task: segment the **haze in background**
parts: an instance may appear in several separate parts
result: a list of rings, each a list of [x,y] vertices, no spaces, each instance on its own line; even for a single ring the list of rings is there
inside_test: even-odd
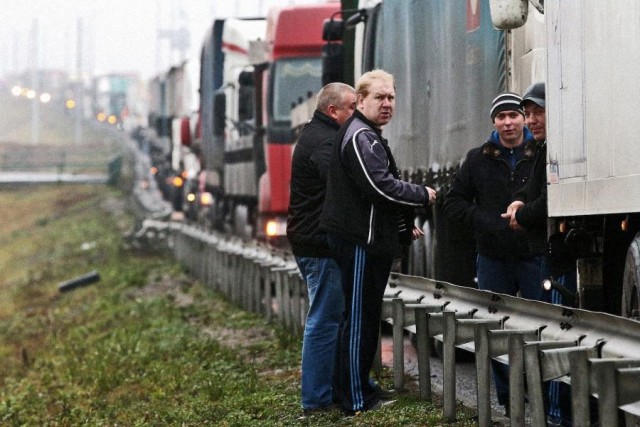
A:
[[[37,64],[39,68],[60,69],[73,73],[80,71],[84,74],[99,74],[113,72],[135,72],[145,80],[197,53],[204,36],[214,18],[236,16],[241,17],[264,16],[270,6],[281,5],[319,3],[323,0],[238,0],[233,1],[211,0],[120,0],[98,1],[76,0],[53,1],[49,0],[12,0],[3,2],[0,17],[0,76],[32,69],[32,64]]]

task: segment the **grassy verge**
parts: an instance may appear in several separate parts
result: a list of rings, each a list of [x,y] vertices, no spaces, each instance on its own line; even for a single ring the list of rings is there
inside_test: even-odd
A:
[[[349,419],[336,411],[299,421],[299,339],[251,314],[238,309],[192,279],[172,260],[160,255],[134,253],[126,249],[121,235],[132,223],[125,213],[120,195],[109,189],[95,186],[56,186],[48,187],[0,191],[0,203],[7,208],[0,211],[0,358],[0,425],[53,426],[145,426],[149,425],[168,426],[290,426],[301,425],[326,426],[444,426],[439,405],[419,401],[415,393],[402,394],[395,406]],[[98,283],[60,295],[56,284],[95,269],[102,277]],[[388,387],[391,383],[390,374],[383,371],[380,381]],[[470,419],[472,414],[460,407],[459,419]],[[470,420],[451,425],[475,425]]]

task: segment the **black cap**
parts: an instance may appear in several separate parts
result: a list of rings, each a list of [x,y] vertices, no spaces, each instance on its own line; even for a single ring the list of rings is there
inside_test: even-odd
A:
[[[511,92],[506,92],[497,96],[492,102],[492,106],[490,111],[490,115],[492,120],[493,121],[498,113],[504,111],[516,111],[524,116],[524,111],[521,105],[522,98],[518,94]]]
[[[531,101],[540,107],[545,108],[545,82],[537,82],[528,87],[523,96],[521,104],[522,106],[527,101]]]

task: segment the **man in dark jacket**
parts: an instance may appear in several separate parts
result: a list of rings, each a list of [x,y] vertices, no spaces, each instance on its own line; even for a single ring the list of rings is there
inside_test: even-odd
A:
[[[544,83],[536,83],[528,88],[523,97],[522,103],[525,113],[525,124],[532,134],[537,144],[537,148],[531,171],[531,175],[526,185],[516,192],[514,201],[509,206],[506,213],[501,216],[510,220],[510,227],[515,230],[525,230],[527,234],[527,241],[531,250],[537,253],[546,253],[547,245],[547,188],[546,165],[546,127],[545,104],[545,90]]]
[[[356,97],[354,88],[344,83],[330,83],[321,89],[317,96],[316,107],[312,118],[304,127],[299,136],[293,155],[289,213],[287,225],[287,234],[297,263],[308,289],[309,305],[304,332],[302,354],[301,402],[304,414],[330,409],[333,405],[332,383],[339,326],[342,320],[344,308],[344,298],[340,278],[340,271],[336,261],[331,256],[325,232],[319,230],[319,220],[325,196],[326,182],[333,143],[339,128],[352,114],[355,109]]]
[[[488,140],[480,147],[470,150],[461,166],[444,200],[445,213],[450,220],[472,227],[475,234],[477,254],[477,272],[478,288],[511,295],[519,294],[524,298],[539,300],[542,293],[541,286],[544,251],[536,252],[530,251],[524,232],[509,229],[509,220],[500,216],[514,198],[515,193],[526,183],[529,177],[536,146],[535,140],[524,126],[524,112],[520,104],[522,98],[515,93],[507,92],[496,97],[493,101],[490,114],[495,128]],[[498,362],[492,362],[498,402],[509,410],[508,368]]]
[[[525,112],[525,123],[532,133],[538,145],[530,178],[526,185],[516,193],[514,202],[509,205],[506,212],[501,216],[510,220],[510,227],[515,230],[525,230],[530,249],[537,252],[547,252],[547,200],[546,149],[546,99],[544,82],[538,82],[531,85],[526,91],[521,104]],[[572,426],[570,385],[560,381],[551,381],[548,386],[548,426]],[[577,285],[575,258],[553,254],[547,257],[544,276],[549,276],[571,293],[575,294]],[[554,288],[550,293],[541,297],[544,301],[560,304],[567,304],[562,295]],[[553,237],[558,241],[564,241],[564,234],[557,234]],[[592,400],[591,409],[592,413],[596,410]]]
[[[379,390],[369,377],[372,364],[377,349],[382,301],[393,260],[400,251],[400,245],[422,235],[421,230],[413,226],[413,208],[435,202],[436,193],[433,189],[402,181],[387,142],[382,136],[382,127],[391,121],[395,106],[394,77],[381,69],[364,73],[356,85],[357,108],[353,115],[339,130],[331,160],[325,202],[320,222],[321,228],[327,232],[331,250],[340,267],[345,299],[345,319],[340,335],[336,373],[336,390],[345,412],[351,414],[379,408],[393,401],[383,401]]]

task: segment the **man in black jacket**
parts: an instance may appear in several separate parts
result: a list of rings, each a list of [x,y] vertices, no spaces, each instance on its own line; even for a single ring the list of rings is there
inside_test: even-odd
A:
[[[331,256],[325,233],[319,229],[319,220],[325,196],[326,182],[333,143],[339,128],[352,114],[355,109],[356,97],[354,88],[344,83],[330,83],[321,89],[317,96],[316,107],[312,118],[304,127],[297,141],[292,160],[292,174],[290,188],[290,200],[287,233],[297,264],[308,288],[309,304],[304,333],[302,355],[301,401],[304,415],[333,408],[332,383],[339,326],[343,317],[344,299],[340,278],[340,271],[336,261]]]
[[[510,227],[515,230],[526,230],[530,250],[543,253],[547,252],[547,186],[546,163],[547,152],[546,141],[546,99],[544,81],[533,84],[526,90],[521,103],[525,113],[525,123],[532,133],[538,145],[530,178],[526,185],[516,193],[514,202],[510,204],[502,217],[510,220]],[[560,381],[551,381],[548,385],[548,401],[547,414],[549,426],[572,426],[570,386]],[[577,285],[575,257],[554,255],[547,255],[544,277],[548,275],[571,293],[575,294]],[[553,289],[549,294],[542,296],[542,300],[556,304],[568,304],[557,290]],[[553,239],[563,243],[564,234],[556,233]],[[590,410],[594,413],[595,407],[592,401]],[[541,287],[541,283],[535,284]]]
[[[345,318],[340,335],[336,373],[336,390],[344,411],[349,414],[380,408],[391,401],[383,401],[380,391],[369,377],[373,360],[377,349],[382,301],[393,261],[400,251],[400,245],[422,235],[421,230],[412,226],[414,207],[425,206],[435,201],[436,193],[433,189],[402,181],[387,142],[382,136],[382,127],[391,121],[395,106],[394,76],[379,69],[364,73],[356,85],[357,108],[353,115],[340,129],[331,159],[325,202],[320,222],[321,228],[327,232],[331,250],[340,267],[345,299]]]
[[[474,230],[477,250],[477,272],[478,288],[511,295],[519,294],[524,298],[539,300],[542,293],[541,286],[544,251],[531,252],[523,231],[516,231],[509,228],[509,220],[500,216],[514,198],[515,194],[528,180],[536,147],[536,143],[531,134],[524,126],[524,112],[520,104],[522,98],[515,93],[507,92],[499,95],[493,100],[490,115],[495,127],[488,140],[481,146],[470,150],[461,166],[445,198],[445,213],[450,220],[470,227]],[[499,362],[492,362],[498,402],[509,411],[508,369]]]
[[[510,220],[510,227],[515,230],[527,230],[527,239],[530,249],[538,253],[546,253],[547,243],[547,188],[546,165],[546,130],[545,87],[543,82],[533,84],[528,88],[523,97],[522,104],[525,114],[525,123],[536,141],[537,146],[530,177],[526,185],[516,192],[514,201],[508,206],[507,211],[502,217]]]

